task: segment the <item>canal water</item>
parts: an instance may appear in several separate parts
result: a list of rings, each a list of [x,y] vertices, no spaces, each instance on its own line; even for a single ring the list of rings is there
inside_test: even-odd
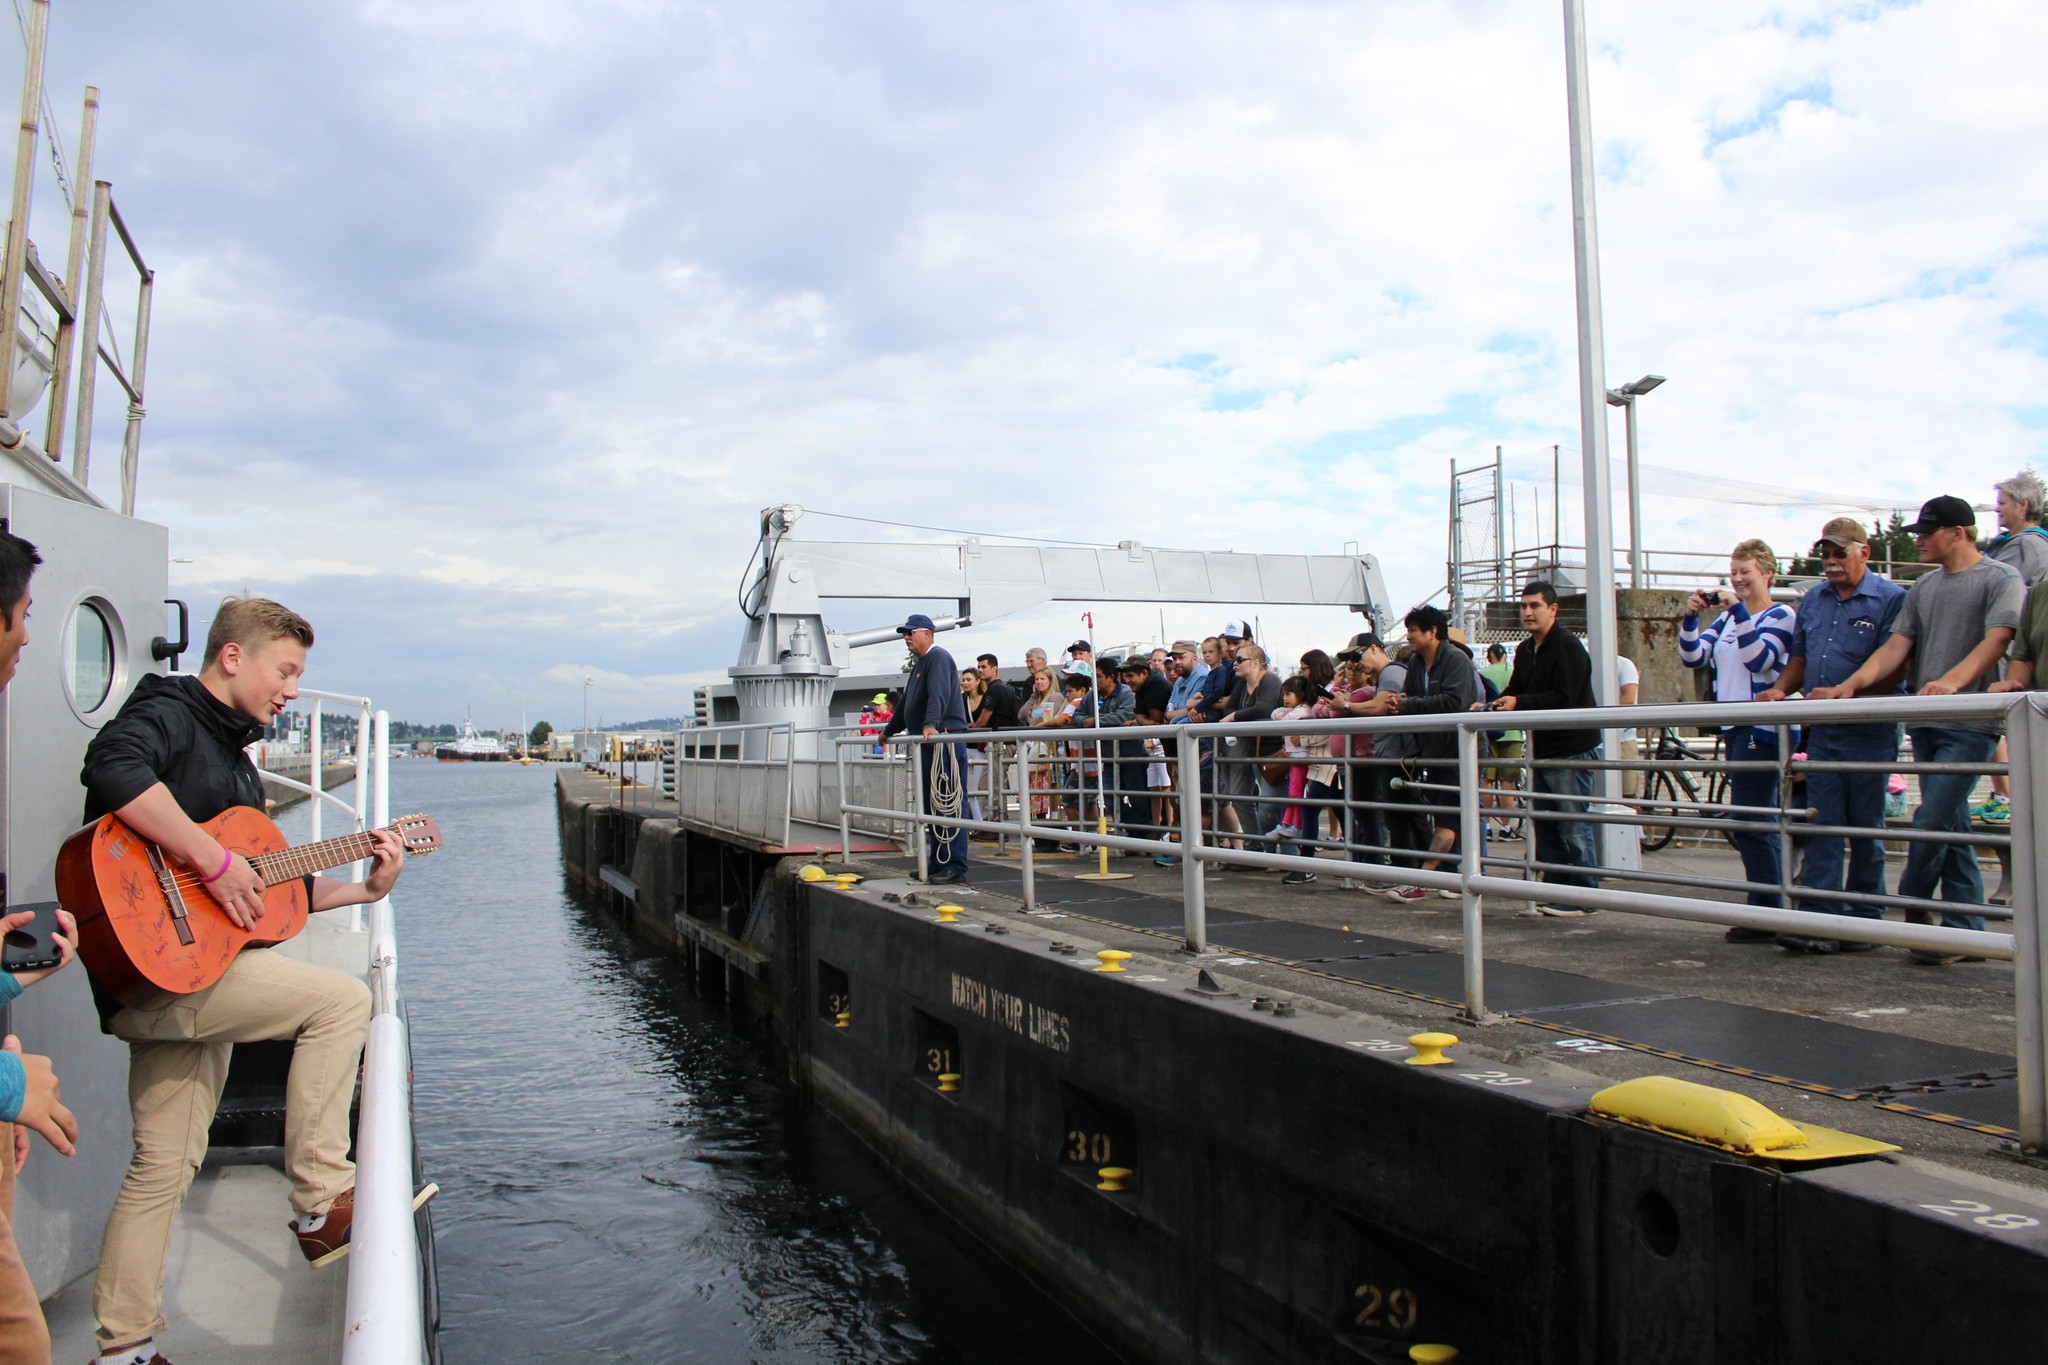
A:
[[[744,1027],[695,993],[672,957],[633,938],[569,886],[561,867],[549,765],[392,763],[393,813],[429,811],[442,823],[446,849],[410,865],[398,886],[400,975],[413,1031],[422,1173],[443,1186],[434,1208],[443,1302],[442,1349],[449,1365],[534,1360],[772,1362],[1110,1362],[1110,1357],[1050,1302],[906,1188],[836,1122],[801,1105],[761,1030]],[[303,806],[286,827],[305,827]]]

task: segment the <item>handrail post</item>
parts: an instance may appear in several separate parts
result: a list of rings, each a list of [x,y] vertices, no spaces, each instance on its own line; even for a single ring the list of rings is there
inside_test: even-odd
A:
[[[783,794],[782,847],[786,849],[790,844],[794,798],[794,780],[796,727],[793,721],[784,723],[785,752]]]
[[[1198,954],[1206,951],[1206,905],[1202,863],[1196,855],[1201,835],[1201,796],[1199,766],[1199,740],[1192,735],[1184,735],[1176,742],[1176,775],[1180,801],[1182,890],[1184,905],[1184,938],[1187,951]]]
[[[927,870],[925,814],[924,806],[925,784],[923,778],[925,760],[922,736],[912,736],[906,731],[906,756],[908,760],[909,796],[911,834],[912,876],[921,880]]]
[[[841,839],[840,856],[843,862],[851,859],[851,816],[847,808],[849,796],[849,768],[848,751],[851,746],[843,741],[834,740],[838,785],[839,822]]]
[[[2048,1047],[2044,1047],[2044,1020],[2048,1020],[2048,943],[2044,943],[2037,900],[2041,882],[2038,850],[2048,831],[2048,729],[2038,696],[2029,696],[2006,713],[2011,762],[2011,852],[2013,883],[2016,1052],[2020,1144],[2024,1152],[2037,1156],[2048,1155]]]
[[[1029,784],[1029,759],[1027,742],[1020,741],[1015,745],[1017,772],[1017,787],[1020,794],[1020,809],[1018,818],[1022,900],[1025,910],[1036,910],[1034,852],[1035,840],[1031,823],[1031,790]]]
[[[1790,823],[1787,813],[1790,804],[1792,789],[1789,765],[1791,761],[1791,726],[1781,725],[1775,729],[1778,738],[1777,807],[1775,821],[1779,846],[1780,877],[1780,900],[1783,908],[1794,909],[1804,908],[1793,892],[1792,881],[1794,861]],[[1728,790],[1733,803],[1733,774],[1731,770]],[[1844,858],[1849,855],[1845,845]]]
[[[322,803],[319,799],[322,789],[321,755],[323,739],[323,699],[316,698],[313,702],[309,720],[308,736],[309,766],[308,784],[312,789],[314,798],[311,804],[310,842],[318,842],[323,838]]]
[[[1478,750],[1481,732],[1477,725],[1461,724],[1457,734],[1459,781],[1461,912],[1464,960],[1464,1018],[1473,1023],[1485,1023],[1483,937],[1480,896],[1473,890],[1473,879],[1481,875],[1481,849],[1480,768]]]

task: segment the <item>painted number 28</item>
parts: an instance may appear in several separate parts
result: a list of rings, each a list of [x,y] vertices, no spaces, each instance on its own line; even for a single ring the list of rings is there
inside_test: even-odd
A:
[[[1938,1203],[1925,1203],[1918,1207],[1952,1218],[1970,1217],[1970,1221],[1978,1225],[1995,1229],[2022,1229],[2040,1226],[2040,1220],[2024,1214],[1994,1211],[1991,1205],[1969,1200],[1951,1200]]]

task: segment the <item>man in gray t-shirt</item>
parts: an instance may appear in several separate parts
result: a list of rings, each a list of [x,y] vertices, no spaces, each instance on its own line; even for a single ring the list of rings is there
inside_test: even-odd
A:
[[[1996,678],[1996,669],[2019,624],[2025,593],[2017,572],[1984,557],[1975,544],[1975,510],[1963,499],[1947,496],[1928,501],[1911,527],[1922,560],[1940,566],[1913,582],[1888,638],[1843,685],[1810,690],[1813,700],[1853,696],[1909,665],[1913,692],[1930,696],[1984,692]],[[1938,887],[1945,902],[1983,904],[1985,895],[1973,845],[1914,841],[1899,883],[1899,895],[1929,899]],[[1990,761],[1998,741],[1999,723],[1988,719],[1908,726],[1915,762],[1982,766]],[[1971,827],[1968,802],[1977,774],[1966,772],[1921,774],[1921,803],[1913,819],[1914,828],[1967,834]],[[1944,926],[1982,930],[1982,915],[1942,913]],[[1960,955],[1915,949],[1915,962],[1942,964],[1969,960]],[[1907,919],[1924,923],[1927,912],[1908,909]]]

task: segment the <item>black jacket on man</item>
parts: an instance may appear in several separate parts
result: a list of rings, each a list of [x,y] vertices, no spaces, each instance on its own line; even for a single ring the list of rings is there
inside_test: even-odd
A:
[[[904,687],[903,702],[886,728],[884,737],[905,731],[920,735],[926,727],[948,733],[966,732],[970,727],[961,686],[960,672],[951,655],[943,648],[934,645],[915,662]]]
[[[1434,663],[1425,669],[1419,653],[1408,660],[1403,690],[1404,699],[1402,711],[1406,715],[1465,713],[1484,699],[1484,691],[1471,656],[1447,639],[1439,645]],[[1413,734],[1418,756],[1427,759],[1454,758],[1458,749],[1455,730]]]
[[[1584,709],[1598,705],[1592,690],[1590,656],[1579,639],[1560,624],[1554,624],[1539,647],[1533,637],[1518,644],[1509,683],[1502,695],[1517,698],[1517,710]],[[1564,729],[1530,728],[1531,756],[1538,758],[1564,757],[1591,751],[1601,744],[1601,732],[1596,729]]]
[[[145,674],[114,718],[89,743],[81,776],[87,791],[84,814],[87,824],[120,809],[161,781],[187,816],[201,823],[234,806],[264,807],[263,784],[245,747],[263,733],[261,724],[215,698],[196,677]],[[103,1030],[124,1006],[92,980],[88,977]]]
[[[117,715],[88,744],[81,778],[87,790],[84,818],[88,823],[125,806],[161,780],[187,816],[201,823],[236,805],[264,808],[262,783],[245,747],[263,733],[261,724],[215,698],[195,676],[143,675]]]

